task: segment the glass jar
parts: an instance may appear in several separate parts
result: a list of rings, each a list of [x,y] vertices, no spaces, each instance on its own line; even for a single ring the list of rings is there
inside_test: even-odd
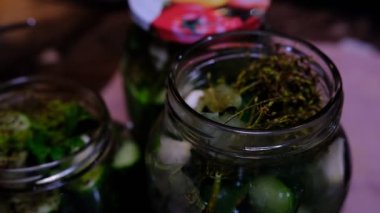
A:
[[[198,43],[188,51],[179,56],[175,68],[169,75],[167,88],[168,92],[165,109],[153,130],[146,150],[146,159],[150,180],[150,192],[155,208],[161,212],[302,212],[339,212],[348,191],[351,170],[349,149],[346,137],[340,123],[343,100],[342,81],[337,69],[331,60],[313,45],[305,41],[284,35],[262,31],[254,31],[228,33],[218,36],[210,36]],[[315,114],[297,124],[275,128],[251,128],[241,127],[239,122],[230,122],[232,118],[221,122],[208,113],[200,113],[196,107],[200,100],[207,101],[204,96],[200,97],[199,92],[219,82],[228,82],[247,70],[247,61],[254,63],[260,59],[269,57],[280,52],[290,57],[301,58],[307,56],[309,60],[305,60],[309,68],[314,70],[317,80],[317,89],[322,97],[322,107]],[[221,103],[226,100],[219,95],[216,103]],[[224,91],[225,96],[233,97]]]
[[[47,76],[35,76],[33,77],[21,77],[2,83],[0,87],[0,212],[4,213],[77,212],[116,212],[138,207],[142,205],[144,192],[129,193],[130,188],[141,178],[133,176],[138,168],[135,164],[139,154],[135,144],[129,141],[124,129],[111,122],[105,105],[99,95],[88,89],[71,81]]]
[[[147,139],[147,134],[150,130],[152,125],[163,108],[165,92],[165,80],[174,61],[177,53],[186,49],[195,42],[207,35],[216,34],[234,30],[245,29],[258,29],[262,24],[265,12],[270,4],[270,0],[238,1],[240,0],[172,0],[168,1],[160,0],[128,0],[131,15],[134,23],[130,28],[127,34],[124,62],[125,91],[129,114],[133,125],[131,132],[135,138],[140,143],[145,144]]]

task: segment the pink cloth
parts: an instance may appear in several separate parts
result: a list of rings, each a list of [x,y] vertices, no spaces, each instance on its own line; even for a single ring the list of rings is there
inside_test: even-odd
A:
[[[352,154],[353,168],[353,174],[349,193],[343,209],[343,213],[355,213],[359,212],[368,213],[376,213],[380,211],[380,164],[380,132],[380,53],[365,44],[351,40],[345,40],[338,43],[314,43],[334,61],[340,71],[343,81],[345,100],[343,111],[342,124],[348,136]],[[128,121],[128,116],[126,111],[121,72],[117,72],[106,88],[103,90],[102,94],[113,118],[118,121],[124,122]]]
[[[359,212],[366,213],[376,213],[380,212],[380,116],[380,53],[367,45],[353,40],[346,40],[339,43],[314,43],[334,61],[340,71],[343,81],[343,86],[345,97],[342,119],[342,124],[347,134],[351,148],[353,167],[353,174],[351,182],[351,187],[343,211],[345,213],[355,213]]]
[[[128,114],[126,110],[126,101],[124,93],[123,83],[123,79],[121,70],[118,70],[110,81],[102,91],[101,94],[106,104],[109,109],[110,115],[115,121],[118,121],[123,123],[127,122],[129,118]]]

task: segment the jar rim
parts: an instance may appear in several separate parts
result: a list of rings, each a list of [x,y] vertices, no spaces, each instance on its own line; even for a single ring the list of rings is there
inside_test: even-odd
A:
[[[201,119],[209,125],[222,130],[239,134],[252,135],[281,135],[287,133],[295,132],[312,126],[328,112],[334,104],[343,99],[343,93],[341,76],[337,68],[331,59],[317,47],[311,43],[303,39],[297,37],[274,31],[257,30],[255,31],[236,31],[218,35],[209,36],[193,45],[193,46],[183,53],[178,55],[176,63],[173,70],[170,73],[168,79],[168,88],[173,93],[175,98],[190,114],[198,119]],[[230,126],[210,119],[205,117],[189,106],[181,95],[176,85],[177,74],[183,70],[179,68],[184,59],[191,54],[191,52],[203,46],[207,46],[208,43],[224,39],[240,37],[240,36],[276,37],[294,42],[294,44],[303,46],[314,53],[326,64],[332,76],[334,86],[326,104],[315,114],[307,119],[294,126],[290,126],[285,128],[269,129],[270,130],[260,129],[252,129]],[[246,151],[260,151],[280,149],[286,147],[288,144],[254,147],[247,147]]]
[[[0,168],[0,173],[19,174],[42,171],[54,168],[63,165],[73,159],[78,155],[86,151],[89,147],[94,146],[94,143],[102,138],[105,133],[109,131],[110,117],[105,103],[99,94],[93,90],[73,80],[61,77],[51,75],[43,74],[31,76],[20,76],[13,79],[8,80],[4,82],[0,85],[0,94],[5,94],[19,88],[27,87],[27,85],[42,84],[48,86],[58,86],[60,89],[65,88],[69,88],[61,91],[61,92],[68,91],[77,91],[77,94],[86,94],[96,102],[99,112],[101,122],[99,122],[99,126],[95,132],[96,132],[90,140],[90,141],[78,150],[60,159],[40,164],[29,166],[14,168]]]

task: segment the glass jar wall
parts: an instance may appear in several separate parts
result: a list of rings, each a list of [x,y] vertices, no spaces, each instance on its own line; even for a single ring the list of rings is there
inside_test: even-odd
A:
[[[143,201],[142,192],[128,193],[131,187],[138,178],[133,176],[137,167],[134,164],[136,156],[132,147],[135,145],[128,141],[121,127],[117,126],[111,122],[106,108],[101,98],[93,91],[67,80],[44,76],[22,77],[1,84],[0,89],[0,212],[6,213],[69,212],[117,212],[132,208],[140,207]]]
[[[256,32],[238,32],[208,37],[180,56],[168,79],[168,91],[165,108],[151,135],[146,154],[146,161],[149,171],[151,196],[155,209],[161,212],[339,212],[348,191],[351,169],[348,142],[340,123],[340,118],[343,102],[343,90],[340,76],[332,61],[310,43],[284,35],[261,31]],[[247,101],[247,95],[236,96],[236,82],[243,82],[247,79],[254,79],[261,74],[265,80],[274,80],[275,94],[274,98],[238,108],[241,103],[255,101],[268,95],[268,85],[247,81],[247,86],[240,90],[248,91],[258,84],[261,92],[257,98]],[[308,75],[313,75],[319,108],[309,115],[309,109],[305,112],[304,108],[314,104],[314,100],[302,92],[310,90],[305,83]],[[268,59],[276,61],[274,66],[262,67],[254,74],[242,79],[243,74]],[[296,115],[290,113],[283,117],[275,117],[281,112],[298,106]],[[307,114],[304,119],[294,123],[299,111]],[[294,78],[290,78],[294,70],[306,72]],[[257,125],[268,121],[282,125],[274,126]],[[275,70],[281,70],[279,79],[272,75]],[[288,91],[283,92],[283,84],[290,87]],[[283,64],[278,62],[280,57],[286,57]],[[224,106],[222,112],[212,110]],[[254,109],[250,115],[244,116],[248,110]],[[290,97],[290,101],[285,103],[285,97]],[[289,118],[290,123],[281,122]]]

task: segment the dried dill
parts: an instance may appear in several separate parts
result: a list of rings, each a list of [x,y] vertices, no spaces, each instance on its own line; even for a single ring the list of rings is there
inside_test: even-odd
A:
[[[321,108],[321,97],[317,89],[318,79],[317,73],[310,67],[311,59],[307,57],[297,57],[283,53],[279,53],[274,55],[262,57],[254,60],[246,67],[241,70],[232,83],[226,84],[226,80],[221,79],[204,90],[204,94],[197,109],[209,118],[228,125],[252,129],[271,129],[284,128],[297,125],[316,114]]]

